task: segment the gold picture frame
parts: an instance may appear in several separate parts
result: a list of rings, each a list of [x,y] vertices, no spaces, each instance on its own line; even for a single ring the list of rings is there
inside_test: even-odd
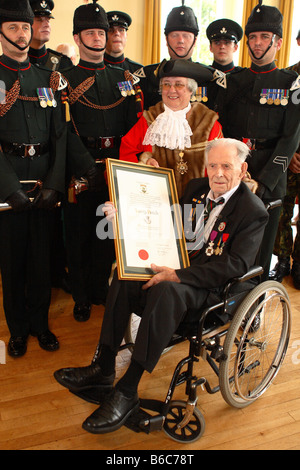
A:
[[[142,164],[112,159],[107,159],[106,164],[108,184],[110,198],[117,210],[113,223],[117,270],[119,279],[147,281],[155,274],[151,268],[152,262],[158,266],[166,266],[176,269],[180,269],[189,266],[189,261],[183,229],[181,213],[173,170],[165,168],[157,168]]]

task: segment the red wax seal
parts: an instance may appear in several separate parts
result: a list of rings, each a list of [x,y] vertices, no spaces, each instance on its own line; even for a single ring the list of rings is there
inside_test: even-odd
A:
[[[149,255],[147,251],[142,249],[143,250],[140,250],[138,254],[140,258],[140,259],[145,260],[147,260],[149,257]]]

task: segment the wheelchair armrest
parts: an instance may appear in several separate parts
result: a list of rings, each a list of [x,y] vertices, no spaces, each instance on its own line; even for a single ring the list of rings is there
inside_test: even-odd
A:
[[[238,282],[241,283],[246,281],[250,279],[263,274],[263,268],[260,266],[254,266],[250,268],[250,269],[247,273],[240,277],[234,278],[230,281],[230,283],[234,283]]]
[[[247,281],[258,276],[262,275],[264,271],[262,267],[260,266],[252,266],[249,271],[242,276],[231,279],[226,285],[223,291],[223,298],[226,300],[230,289],[234,284],[246,282]]]
[[[268,211],[274,209],[274,208],[282,206],[282,201],[280,198],[279,200],[275,200],[267,203],[265,206],[267,210]]]

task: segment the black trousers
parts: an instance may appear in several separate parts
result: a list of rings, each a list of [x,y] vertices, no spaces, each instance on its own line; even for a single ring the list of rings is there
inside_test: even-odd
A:
[[[0,255],[0,262],[3,292],[3,305],[8,327],[12,336],[26,336],[30,333],[43,333],[48,327],[48,314],[51,298],[50,265],[50,239],[52,231],[53,211],[39,210],[38,209],[17,213],[12,211],[2,212],[0,216],[0,238],[1,242]]]
[[[106,298],[108,287],[108,280],[110,276],[112,264],[115,258],[114,249],[114,240],[111,238],[99,239],[96,232],[96,229],[102,217],[96,215],[97,208],[108,200],[108,195],[107,190],[96,192],[84,192],[79,195],[77,199],[78,203],[66,203],[64,207],[64,219],[66,231],[66,240],[67,258],[72,294],[74,301],[80,303],[97,303]]]
[[[132,312],[141,315],[141,320],[135,343],[132,359],[139,363],[147,372],[152,372],[160,357],[162,352],[171,340],[173,334],[186,315],[188,309],[201,309],[207,298],[209,292],[204,289],[198,289],[181,283],[167,282],[162,282],[146,291],[142,290],[143,282],[133,281],[119,281],[116,272],[109,292],[102,327],[100,339],[100,346],[104,344],[117,353],[125,333]],[[194,319],[200,319],[201,312]]]

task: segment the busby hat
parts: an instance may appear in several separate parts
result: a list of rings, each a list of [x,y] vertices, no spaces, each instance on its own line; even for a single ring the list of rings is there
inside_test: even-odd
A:
[[[166,36],[173,31],[184,31],[193,33],[196,37],[199,32],[199,28],[197,19],[193,10],[193,9],[184,5],[184,0],[182,0],[182,6],[173,8],[169,14],[166,23],[164,32]]]
[[[31,25],[33,24],[34,16],[33,12],[28,0],[2,0],[0,6],[0,23],[14,21],[30,23]]]
[[[224,39],[228,39],[236,42],[237,43],[242,39],[243,35],[243,30],[241,26],[236,22],[229,19],[223,18],[225,19],[220,19],[213,22],[207,27],[206,34],[209,41]]]
[[[299,29],[296,39],[299,40],[300,38],[300,31]]]
[[[175,76],[176,77],[181,77],[192,78],[197,82],[199,86],[204,83],[213,80],[213,69],[204,65],[187,60],[183,59],[172,59],[165,62],[165,64],[160,68],[158,76],[160,78]]]
[[[245,28],[245,33],[248,37],[250,33],[260,31],[267,31],[277,35],[281,38],[283,34],[282,27],[283,17],[280,11],[276,7],[263,5],[261,0],[259,0],[259,3],[252,11]]]
[[[52,0],[30,0],[30,4],[32,9],[35,16],[46,16],[50,18],[54,18],[52,15],[52,11],[54,8],[54,1]]]
[[[107,17],[105,10],[94,0],[93,2],[82,5],[77,8],[74,13],[73,22],[73,34],[77,34],[86,29],[102,29],[107,32],[109,28]]]
[[[110,26],[120,26],[128,30],[128,29],[132,22],[132,18],[126,13],[119,11],[109,11],[111,12],[107,12],[107,16],[108,22]]]

